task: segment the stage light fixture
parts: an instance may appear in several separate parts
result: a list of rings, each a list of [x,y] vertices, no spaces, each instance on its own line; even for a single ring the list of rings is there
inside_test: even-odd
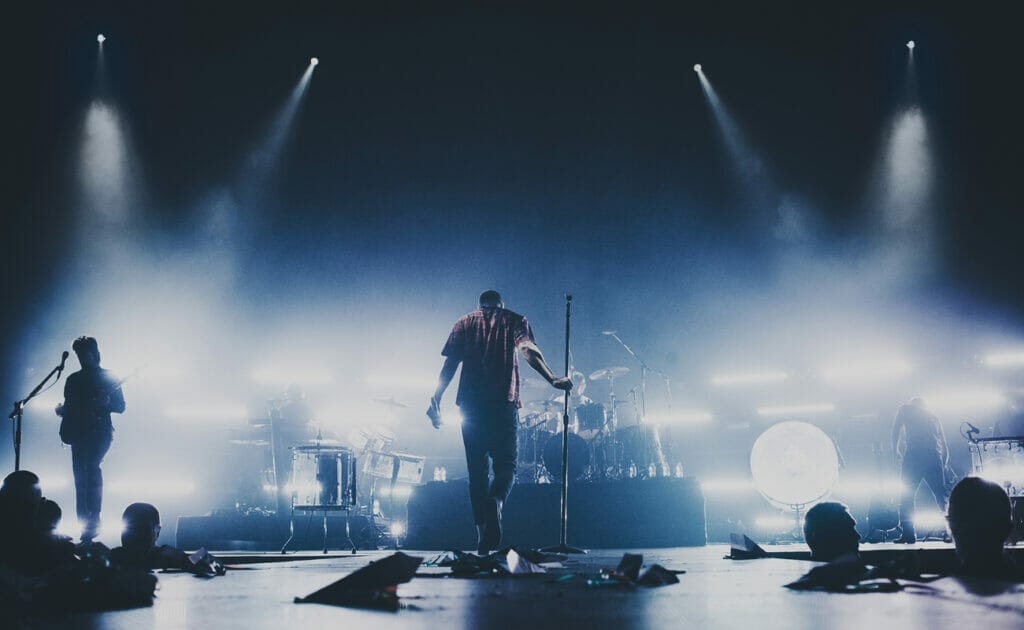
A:
[[[906,45],[909,50],[912,51],[915,49],[916,45],[914,41],[910,40],[911,41],[908,41]]]
[[[700,73],[702,72],[702,65],[698,63],[699,64],[694,64],[693,69],[695,72]]]
[[[106,38],[102,33],[98,34],[96,39],[99,44],[103,44],[105,42]]]
[[[756,488],[770,503],[782,509],[805,508],[827,497],[838,480],[839,464],[838,455],[832,439],[821,429],[809,423],[796,421],[785,421],[774,425],[759,436],[751,449],[750,462],[751,475]]]
[[[316,57],[312,57],[310,60],[310,65],[314,66],[318,65],[319,61],[320,60]]]
[[[390,530],[392,537],[397,538],[401,538],[406,532],[406,528],[404,523],[395,521],[390,525]]]

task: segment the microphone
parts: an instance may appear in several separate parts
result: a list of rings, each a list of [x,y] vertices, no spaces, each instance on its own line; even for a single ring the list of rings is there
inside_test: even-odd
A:
[[[609,336],[617,334],[617,330],[605,330],[600,334]]]
[[[65,369],[65,364],[69,356],[69,352],[65,350],[62,354],[60,365],[58,369],[58,371],[63,371],[64,367]]]
[[[976,426],[971,423],[967,421],[963,422],[969,427],[968,434],[980,434],[980,430]]]
[[[567,302],[571,302],[573,298],[572,294],[568,293],[565,294],[565,299]]]

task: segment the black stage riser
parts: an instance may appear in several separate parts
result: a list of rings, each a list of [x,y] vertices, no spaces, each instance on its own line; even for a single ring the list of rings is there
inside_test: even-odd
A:
[[[570,545],[597,548],[649,548],[705,545],[707,541],[704,497],[696,478],[629,480],[604,483],[579,483],[570,485],[568,513],[568,541]],[[415,489],[408,503],[408,536],[403,544],[410,549],[475,549],[476,539],[468,493],[468,481],[434,482]],[[557,544],[559,540],[560,484],[521,484],[515,486],[504,509],[503,545],[535,547]]]

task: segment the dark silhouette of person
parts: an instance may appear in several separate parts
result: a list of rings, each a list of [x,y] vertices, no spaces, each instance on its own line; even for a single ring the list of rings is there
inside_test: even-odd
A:
[[[811,560],[830,562],[855,561],[859,560],[859,546],[860,536],[856,529],[856,522],[849,512],[847,506],[838,502],[821,502],[809,509],[805,516],[803,529],[805,540],[811,550]]]
[[[0,562],[27,576],[40,576],[54,569],[75,562],[73,544],[54,533],[60,518],[61,508],[53,501],[43,498],[38,476],[29,471],[22,470],[9,474],[0,489]]]
[[[567,391],[572,388],[572,380],[554,375],[536,344],[532,330],[525,317],[505,308],[499,293],[490,289],[480,295],[478,308],[457,320],[441,353],[445,358],[427,414],[435,428],[441,427],[440,401],[461,362],[462,366],[456,401],[463,415],[462,432],[468,470],[470,498],[478,536],[478,553],[487,554],[499,547],[501,540],[501,511],[514,483],[517,461],[517,433],[520,384],[517,353],[521,352],[529,365],[554,387]],[[494,473],[489,480],[488,465]]]
[[[82,529],[81,538],[82,543],[90,543],[98,532],[102,505],[103,481],[100,465],[111,445],[113,437],[112,413],[123,413],[125,409],[123,393],[115,377],[107,370],[100,367],[100,354],[96,339],[82,335],[71,345],[81,365],[81,370],[68,376],[64,390],[64,403],[57,408],[57,412],[62,418],[62,440],[71,445],[76,497],[76,513]]]
[[[196,562],[192,561],[187,553],[172,546],[156,544],[161,530],[160,517],[157,508],[151,504],[138,502],[128,505],[122,514],[123,528],[121,539],[121,546],[110,551],[111,562],[118,566],[145,570],[162,569],[178,569],[205,575],[224,572],[213,557],[206,554]]]
[[[966,477],[956,484],[950,494],[947,517],[960,565],[959,573],[966,576],[991,578],[1015,581],[1024,581],[1024,568],[1017,565],[1004,549],[1004,544],[1012,528],[1010,501],[1004,489],[996,483],[977,477]]]
[[[922,398],[916,397],[900,407],[893,424],[891,440],[894,455],[900,463],[899,446],[901,435],[905,445],[900,466],[900,474],[903,485],[903,494],[900,501],[900,524],[903,535],[896,541],[902,543],[916,543],[916,533],[914,525],[915,499],[918,487],[922,481],[926,483],[940,509],[945,511],[948,492],[945,482],[944,470],[948,461],[948,445],[939,419],[928,410]]]
[[[28,470],[19,470],[7,475],[0,486],[0,563],[8,563],[16,562],[17,557],[23,552],[24,542],[31,538],[36,528],[36,515],[42,499],[42,493],[38,476]]]

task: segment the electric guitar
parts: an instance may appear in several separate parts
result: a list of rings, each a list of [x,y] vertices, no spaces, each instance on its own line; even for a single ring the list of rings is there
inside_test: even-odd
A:
[[[73,445],[90,432],[94,425],[98,423],[99,419],[102,414],[101,410],[93,409],[91,414],[83,413],[73,413],[70,417],[64,413],[64,405],[60,404],[57,413],[62,417],[59,432],[60,439],[64,444]],[[121,388],[125,382],[138,375],[144,366],[140,366],[124,377],[102,391],[96,398],[108,397]]]

